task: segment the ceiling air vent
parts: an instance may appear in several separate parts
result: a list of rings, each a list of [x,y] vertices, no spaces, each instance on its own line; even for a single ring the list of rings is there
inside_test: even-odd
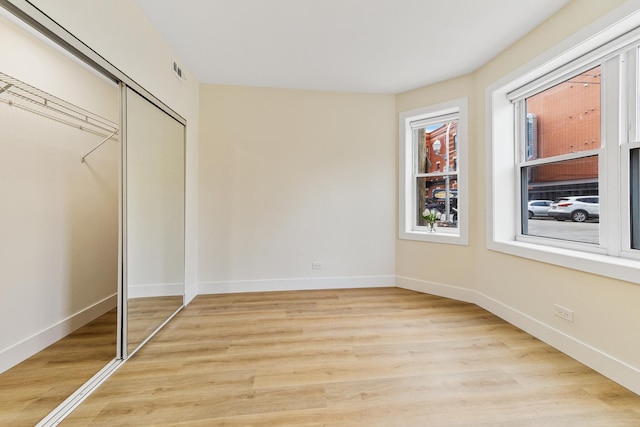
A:
[[[186,80],[186,76],[184,73],[184,72],[180,66],[174,61],[173,64],[173,71],[178,78],[182,81],[184,81]]]

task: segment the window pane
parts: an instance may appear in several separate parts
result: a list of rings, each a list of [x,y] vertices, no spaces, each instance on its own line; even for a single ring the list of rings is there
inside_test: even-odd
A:
[[[422,173],[447,172],[457,170],[457,122],[454,121],[430,126],[424,129],[424,140],[422,141],[424,157],[424,163],[422,167],[417,170]]]
[[[595,244],[599,244],[599,210],[598,159],[596,155],[584,158],[522,168],[523,221],[521,234]]]
[[[457,175],[445,175],[447,176],[427,177],[417,178],[417,201],[416,224],[422,226],[427,225],[422,217],[422,212],[426,209],[434,209],[441,213],[441,218],[438,222],[439,226],[444,227],[457,228]],[[447,202],[447,193],[449,194],[448,203]]]
[[[458,188],[457,175],[446,173],[457,171],[458,162],[457,151],[457,121],[433,124],[419,129],[414,130],[414,140],[417,144],[415,151],[416,155],[416,162],[415,169],[417,174],[445,174],[439,176],[417,177],[416,225],[425,227],[426,223],[422,217],[424,209],[434,209],[441,213],[441,220],[437,222],[439,227],[457,228],[457,192]]]
[[[526,99],[526,123],[525,160],[530,160],[577,152],[585,151],[599,148],[601,143],[600,92],[601,70],[598,66]]]

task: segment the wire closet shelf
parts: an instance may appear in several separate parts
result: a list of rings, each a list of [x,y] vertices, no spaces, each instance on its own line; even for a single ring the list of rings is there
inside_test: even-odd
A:
[[[0,102],[41,116],[55,121],[104,138],[104,140],[82,157],[82,162],[90,154],[107,141],[119,133],[119,128],[118,124],[39,89],[1,72],[0,73]]]

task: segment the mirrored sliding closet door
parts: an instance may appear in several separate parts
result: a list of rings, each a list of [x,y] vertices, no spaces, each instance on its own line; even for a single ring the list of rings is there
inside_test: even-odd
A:
[[[119,90],[117,83],[61,51],[60,47],[40,37],[8,13],[0,13],[0,194],[0,384],[0,425],[34,425],[116,357],[119,229],[118,218],[120,169]]]
[[[128,87],[123,92],[124,127],[125,131],[124,146],[124,192],[125,268],[124,272],[126,316],[125,341],[125,357],[131,354],[182,307],[184,292],[184,168],[185,126],[132,89]]]
[[[136,83],[26,1],[0,0],[0,185],[0,389],[0,425],[32,425],[55,426],[131,356],[183,307],[185,267],[185,120]]]

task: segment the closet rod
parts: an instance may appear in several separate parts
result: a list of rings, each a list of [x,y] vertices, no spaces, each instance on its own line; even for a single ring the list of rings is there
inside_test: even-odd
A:
[[[108,136],[95,147],[81,158],[81,162],[83,163],[85,162],[85,158],[89,156],[91,154],[101,146],[118,133],[118,129]]]

